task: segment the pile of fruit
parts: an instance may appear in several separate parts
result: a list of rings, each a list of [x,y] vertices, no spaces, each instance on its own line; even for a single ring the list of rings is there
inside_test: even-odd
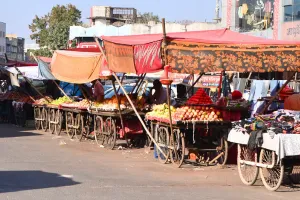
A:
[[[68,97],[64,96],[65,97],[61,97],[51,102],[50,104],[55,105],[57,106],[62,104],[65,103],[71,103],[74,101]]]
[[[191,106],[193,107],[183,106],[185,107],[177,108],[175,112],[175,113],[172,114],[172,119],[174,119],[176,121],[223,121],[222,117],[221,116],[221,111],[212,107],[204,106]]]
[[[149,120],[154,120],[168,123],[169,121],[169,112],[168,105],[166,104],[162,104],[158,105],[154,105],[153,107],[153,111],[149,112],[146,114],[146,118]],[[172,113],[176,112],[176,110],[172,105],[170,108]]]
[[[83,109],[87,109],[90,105],[90,102],[88,100],[84,99],[84,100],[78,102],[66,103],[60,104],[64,107],[77,108]]]
[[[50,97],[48,96],[43,97],[45,98],[41,98],[35,101],[34,103],[40,105],[44,105],[48,104],[54,100]]]
[[[208,105],[213,104],[212,100],[211,99],[206,93],[203,89],[199,88],[201,89],[198,89],[196,93],[190,98],[188,100],[186,103],[188,105]]]
[[[31,98],[27,96],[24,96],[16,100],[16,102],[25,103],[29,103],[29,104],[33,103],[32,99]]]

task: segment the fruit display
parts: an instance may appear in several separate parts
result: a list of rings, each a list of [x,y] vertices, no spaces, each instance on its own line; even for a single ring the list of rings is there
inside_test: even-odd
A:
[[[104,101],[100,102],[93,102],[92,107],[94,109],[105,111],[114,111],[118,110],[118,101],[116,97],[114,95],[113,97],[109,99],[105,99]],[[139,97],[135,99],[133,96],[129,95],[134,105],[136,105],[136,108],[139,110],[143,110],[147,105],[145,100],[144,97]],[[119,96],[120,100],[120,106],[121,110],[132,109],[130,104],[128,100],[125,95],[121,95]]]
[[[10,91],[8,92],[7,92],[3,94],[0,95],[0,99],[3,100],[16,100],[21,98],[25,96],[25,95],[16,91]]]
[[[172,120],[175,123],[179,121],[223,121],[222,115],[221,111],[213,107],[205,106],[184,106],[179,108],[175,108],[171,106],[171,110]],[[153,111],[150,112],[146,114],[146,118],[149,120],[154,120],[164,122],[169,122],[169,112],[167,104],[162,104],[160,105],[156,105],[153,107]]]
[[[147,119],[150,120],[154,120],[168,123],[169,121],[169,112],[168,105],[166,104],[161,104],[159,105],[154,105],[152,111],[147,113],[146,116]],[[176,112],[176,107],[175,109],[172,105],[170,108],[172,113]]]
[[[90,106],[90,102],[88,100],[84,99],[84,100],[78,102],[66,103],[61,104],[61,106],[65,107],[76,108],[82,109],[86,109]]]
[[[198,89],[196,93],[191,97],[190,97],[186,103],[188,105],[209,105],[213,103],[211,99],[206,93],[203,89],[199,88],[201,89]]]
[[[30,97],[26,96],[22,96],[21,98],[14,100],[17,102],[23,103],[27,103],[32,104],[33,102],[33,101]]]
[[[65,96],[63,97],[61,97],[51,102],[50,104],[55,105],[57,106],[62,104],[65,103],[71,103],[74,101],[70,98]]]
[[[177,108],[174,114],[172,114],[172,118],[176,121],[223,121],[221,114],[221,111],[212,107],[204,106],[191,106],[193,107],[183,106],[185,107]]]
[[[34,104],[43,105],[49,104],[49,103],[53,101],[53,99],[51,97],[47,96],[44,97],[39,99],[34,102]]]

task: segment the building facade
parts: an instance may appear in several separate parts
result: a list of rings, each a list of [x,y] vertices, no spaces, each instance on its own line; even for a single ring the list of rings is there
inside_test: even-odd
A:
[[[6,37],[5,39],[6,33],[6,24],[2,22],[0,22],[0,62],[4,62],[5,60],[5,56],[4,56],[6,52]]]
[[[90,20],[90,24],[91,26],[101,24],[111,25],[117,22],[122,22],[127,24],[131,24],[136,22],[137,18],[137,10],[134,8],[111,7],[109,7],[111,6],[92,6],[91,11]]]
[[[13,60],[24,61],[24,51],[25,39],[20,37],[16,37],[18,36],[14,34],[7,34],[6,37],[6,52],[8,59]]]

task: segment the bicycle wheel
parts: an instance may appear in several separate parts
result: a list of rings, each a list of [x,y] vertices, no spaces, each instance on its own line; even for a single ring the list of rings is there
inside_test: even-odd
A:
[[[94,130],[94,135],[96,143],[100,146],[103,145],[105,137],[104,137],[103,133],[104,129],[104,125],[103,118],[101,116],[97,116],[95,117]]]
[[[73,113],[70,112],[66,112],[66,131],[70,139],[73,139],[74,135],[74,131],[73,127],[74,121]]]
[[[284,173],[284,167],[281,161],[278,161],[279,158],[278,157],[274,151],[266,150],[267,149],[262,149],[260,153],[260,163],[270,165],[275,162],[275,164],[273,168],[268,168],[262,167],[259,169],[261,178],[264,185],[268,190],[272,191],[276,191],[280,186],[282,182]]]
[[[169,146],[169,133],[168,128],[164,127],[159,127],[156,133],[157,134],[156,136],[157,144],[161,149],[166,156],[166,157],[162,154],[158,148],[156,148],[157,153],[159,162],[165,164],[169,161],[170,153],[168,146]]]
[[[238,168],[239,175],[241,180],[244,184],[249,186],[254,184],[256,182],[259,172],[259,168],[256,166],[250,165],[243,163],[240,162],[243,161],[248,161],[252,162],[257,163],[257,153],[248,149],[247,145],[238,144],[238,156],[237,160]]]
[[[42,130],[46,132],[48,128],[48,114],[46,108],[42,108],[42,115],[41,119],[42,117],[41,124]]]
[[[171,162],[179,168],[183,163],[185,155],[185,138],[183,133],[181,133],[179,129],[174,129],[172,135],[171,133],[170,142],[170,147],[171,145],[170,152],[170,156]]]
[[[36,107],[34,108],[34,112],[35,126],[36,130],[40,130],[41,126],[41,122],[40,119],[41,115],[40,112],[40,108]]]
[[[117,135],[116,130],[115,120],[110,117],[106,119],[105,124],[106,124],[105,127],[106,130],[104,131],[105,133],[104,146],[109,149],[113,150],[116,144],[116,139]]]
[[[51,134],[54,134],[55,128],[55,123],[56,117],[55,110],[53,109],[50,110],[49,119],[49,130]]]
[[[76,116],[74,122],[74,134],[75,138],[79,141],[81,140],[82,133],[82,129],[81,116],[80,114],[76,114]]]

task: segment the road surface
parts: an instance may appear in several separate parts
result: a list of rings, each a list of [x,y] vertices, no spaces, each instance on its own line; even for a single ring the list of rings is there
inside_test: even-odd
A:
[[[122,150],[111,151],[98,147],[91,141],[78,142],[69,140],[64,134],[60,137],[37,131],[16,127],[12,125],[0,124],[0,200],[42,200],[46,199],[53,200],[97,200],[165,200],[186,200],[190,199],[205,200],[246,200],[261,199],[266,200],[289,199],[300,199],[300,193],[298,188],[281,187],[280,192],[268,192],[260,183],[253,187],[248,187],[241,184],[236,167],[232,166],[224,169],[216,167],[203,167],[199,168],[187,167],[178,170],[170,165],[162,165],[153,159],[152,153],[144,149]]]

